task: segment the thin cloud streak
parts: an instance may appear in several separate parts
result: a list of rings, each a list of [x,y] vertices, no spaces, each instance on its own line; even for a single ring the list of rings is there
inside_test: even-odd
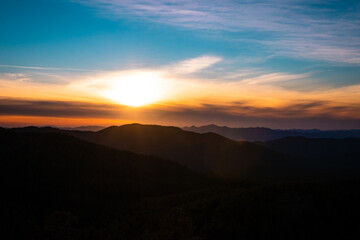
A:
[[[96,70],[87,69],[71,68],[59,68],[45,67],[27,66],[9,65],[0,65],[0,67],[7,68],[14,68],[25,69],[42,70],[60,71],[84,71],[95,72],[99,70]]]
[[[294,80],[300,80],[309,77],[309,74],[294,74],[276,73],[269,73],[271,74],[266,74],[250,78],[248,78],[242,81],[242,83],[249,84],[270,84],[274,83],[287,81]]]
[[[164,71],[165,70],[169,72],[182,75],[187,74],[198,72],[211,66],[223,60],[221,57],[213,56],[200,56],[202,57],[198,57],[181,61],[173,65],[165,67]]]

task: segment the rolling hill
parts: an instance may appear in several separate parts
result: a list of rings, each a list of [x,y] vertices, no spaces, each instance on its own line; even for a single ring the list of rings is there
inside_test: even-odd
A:
[[[112,126],[97,132],[83,131],[66,131],[50,128],[32,128],[16,129],[16,131],[27,132],[32,131],[63,132],[90,142],[123,150],[131,151],[137,153],[159,156],[179,163],[193,170],[216,176],[236,178],[241,177],[289,177],[296,176],[298,172],[305,167],[298,165],[296,160],[284,156],[261,146],[248,142],[236,142],[214,133],[208,133],[202,134],[186,131],[179,128],[153,125],[130,124],[121,126]]]

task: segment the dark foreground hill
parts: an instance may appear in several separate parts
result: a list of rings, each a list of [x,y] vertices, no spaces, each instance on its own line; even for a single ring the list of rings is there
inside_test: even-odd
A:
[[[83,141],[65,134],[47,133],[15,133],[9,130],[0,129],[0,164],[1,192],[1,227],[12,231],[26,234],[43,221],[40,216],[49,216],[56,211],[72,210],[72,214],[84,216],[83,220],[89,224],[100,224],[98,219],[111,218],[114,214],[118,215],[127,210],[129,204],[145,197],[151,197],[188,191],[206,187],[213,181],[201,176],[176,163],[155,157],[138,155],[130,152],[121,151]]]
[[[117,127],[117,126],[110,127],[97,132],[71,131],[64,131],[68,134],[95,143],[123,150],[131,151],[137,153],[159,156],[177,162],[193,170],[217,176],[237,178],[254,177],[285,178],[303,175],[305,166],[301,165],[295,160],[253,143],[247,142],[236,142],[216,134],[212,133],[201,134],[182,130],[180,128],[151,125],[130,124]],[[35,128],[16,129],[22,132],[41,131],[54,132],[63,130],[48,128],[39,129]]]
[[[232,128],[224,126],[222,127],[215,125],[207,125],[198,127],[194,126],[188,127],[184,127],[184,130],[196,132],[201,133],[205,133],[212,132],[237,141],[268,141],[272,140],[279,139],[291,136],[300,136],[310,138],[349,138],[351,137],[360,138],[360,130],[330,130],[326,131],[318,130],[299,130],[295,129],[291,130],[278,130],[267,128],[262,127],[242,128]]]
[[[175,163],[154,157],[145,156],[117,150],[83,141],[67,135],[58,133],[38,133],[33,128],[22,134],[0,128],[0,184],[2,195],[0,199],[0,234],[3,239],[153,239],[161,240],[240,239],[360,239],[359,203],[360,197],[359,178],[346,181],[330,181],[326,182],[304,181],[298,182],[272,181],[220,181],[201,176]]]

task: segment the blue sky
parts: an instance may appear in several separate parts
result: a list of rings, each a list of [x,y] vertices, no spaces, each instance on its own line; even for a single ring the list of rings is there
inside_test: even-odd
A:
[[[290,77],[288,81],[272,80],[272,86],[285,90],[299,92],[306,98],[306,92],[331,90],[360,85],[360,1],[331,1],[315,0],[311,1],[285,0],[266,1],[234,0],[215,1],[205,0],[84,0],[14,0],[2,2],[0,10],[0,78],[4,81],[16,81],[21,79],[45,85],[62,84],[69,84],[71,79],[89,75],[93,72],[127,71],[134,69],[161,69],[172,64],[204,56],[213,56],[222,60],[189,74],[194,78],[209,81],[227,82],[246,81],[249,77],[254,78],[274,74],[293,75],[302,77]],[[357,111],[358,105],[356,97],[351,104]],[[340,103],[342,99],[332,99]],[[355,112],[351,115],[360,118]]]
[[[219,55],[234,62],[227,67],[240,68],[246,66],[258,66],[269,70],[294,72],[319,70],[325,74],[318,74],[325,79],[327,70],[332,75],[335,70],[342,73],[351,72],[353,77],[347,76],[341,84],[354,84],[359,73],[360,55],[360,30],[359,3],[355,1],[272,1],[224,1],[220,3],[213,1],[141,1],[101,0],[79,1],[44,0],[24,1],[15,0],[4,2],[0,10],[1,30],[0,47],[1,52],[0,63],[4,65],[18,65],[69,68],[91,68],[103,70],[109,70],[136,65],[148,66],[176,61],[201,55]],[[331,78],[330,82],[337,81]]]

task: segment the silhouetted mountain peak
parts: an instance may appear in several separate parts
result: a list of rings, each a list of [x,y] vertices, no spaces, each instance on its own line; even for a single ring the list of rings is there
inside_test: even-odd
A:
[[[25,132],[40,132],[38,131],[45,132],[61,132],[62,130],[57,128],[51,127],[43,127],[31,126],[27,126],[29,127],[25,127],[13,128],[14,131]]]
[[[151,131],[165,131],[166,128],[166,131],[176,131],[178,132],[183,130],[179,129],[181,128],[170,126],[150,125],[137,123],[133,123],[131,124],[127,124],[119,126],[111,126],[99,131],[100,132],[122,131],[127,130],[132,131],[132,130]]]

